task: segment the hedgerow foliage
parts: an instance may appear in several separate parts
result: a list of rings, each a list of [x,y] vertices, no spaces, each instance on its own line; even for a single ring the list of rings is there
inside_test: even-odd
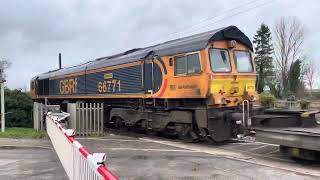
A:
[[[33,107],[33,102],[31,98],[28,93],[23,92],[19,89],[11,90],[7,88],[5,90],[5,99],[6,123],[6,127],[33,127],[33,123],[32,119],[33,119],[32,115]]]

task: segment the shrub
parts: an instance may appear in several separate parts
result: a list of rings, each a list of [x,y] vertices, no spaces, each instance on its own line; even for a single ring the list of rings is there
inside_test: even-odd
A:
[[[275,96],[274,96],[270,93],[262,92],[264,93],[259,94],[259,99],[262,106],[270,107],[274,106],[276,100]]]
[[[300,104],[301,109],[308,109],[311,103],[311,102],[306,100],[302,100],[301,99]]]
[[[5,91],[5,110],[7,114],[6,115],[6,127],[33,127],[32,113],[33,109],[33,102],[31,98],[28,94],[17,89],[13,90],[6,88]]]

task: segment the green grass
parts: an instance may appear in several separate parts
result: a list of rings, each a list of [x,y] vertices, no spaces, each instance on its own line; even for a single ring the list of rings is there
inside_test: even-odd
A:
[[[5,132],[0,132],[0,138],[36,138],[34,139],[46,138],[47,136],[46,132],[37,131],[32,128],[25,128],[15,127],[13,128],[6,128]]]

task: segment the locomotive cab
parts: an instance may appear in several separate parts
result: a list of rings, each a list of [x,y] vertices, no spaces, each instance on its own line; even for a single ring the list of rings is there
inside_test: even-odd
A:
[[[207,49],[210,71],[209,100],[208,105],[212,107],[237,106],[245,100],[253,101],[257,99],[257,95],[255,91],[256,74],[254,65],[252,52],[249,48],[242,44],[233,40],[229,41],[222,41],[214,42],[209,45]]]
[[[31,98],[34,99],[36,98],[37,90],[36,92],[37,86],[37,77],[36,77],[32,78],[32,79],[30,83]]]

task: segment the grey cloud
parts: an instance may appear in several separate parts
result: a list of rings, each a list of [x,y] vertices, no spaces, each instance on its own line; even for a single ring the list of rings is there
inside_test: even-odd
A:
[[[194,0],[166,0],[162,1],[150,0],[143,0],[135,1],[125,0],[72,1],[59,0],[53,1],[44,1],[34,0],[24,1],[13,0],[9,1],[1,1],[0,6],[0,57],[9,58],[12,62],[12,66],[8,71],[8,86],[12,88],[23,88],[29,85],[29,80],[35,75],[57,68],[57,55],[60,51],[63,56],[63,65],[68,66],[77,64],[103,56],[137,47],[142,47],[181,36],[232,24],[239,26],[248,36],[252,37],[260,23],[264,22],[271,26],[276,18],[283,16],[298,16],[306,25],[311,32],[318,31],[320,25],[314,22],[314,17],[318,16],[319,2],[315,0],[308,3],[288,0],[282,1],[276,1],[272,4],[225,20],[199,29],[194,28],[185,32],[179,32],[185,27],[196,23],[203,19],[219,14],[224,10],[237,6],[245,2],[236,0],[231,1],[211,0],[198,1]],[[310,41],[313,46],[318,45],[318,41]],[[320,56],[318,52],[310,52],[315,56]],[[176,31],[180,33],[171,34]],[[315,38],[320,38],[319,34]]]

